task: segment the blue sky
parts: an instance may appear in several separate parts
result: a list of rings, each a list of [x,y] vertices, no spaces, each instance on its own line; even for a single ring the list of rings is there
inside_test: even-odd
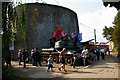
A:
[[[104,26],[109,26],[107,27],[113,26],[112,22],[114,21],[114,18],[117,12],[117,10],[113,7],[104,7],[102,1],[103,0],[18,0],[16,1],[20,1],[24,3],[25,1],[29,3],[32,2],[40,2],[40,3],[44,2],[48,4],[52,4],[61,6],[66,7],[72,10],[77,13],[79,25],[79,30],[81,34],[82,32],[83,36],[83,40],[81,41],[86,41],[90,39],[93,39],[94,37],[94,29],[96,29],[96,34],[98,43],[99,42],[106,42],[106,40],[107,39],[103,38],[102,33],[102,29],[103,31]]]

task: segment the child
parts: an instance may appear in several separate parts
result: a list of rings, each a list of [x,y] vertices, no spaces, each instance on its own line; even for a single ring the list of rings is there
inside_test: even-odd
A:
[[[52,55],[50,55],[48,61],[48,68],[47,72],[49,72],[50,67],[51,69],[51,71],[54,72],[53,70],[53,66],[52,63],[53,63],[52,59]]]

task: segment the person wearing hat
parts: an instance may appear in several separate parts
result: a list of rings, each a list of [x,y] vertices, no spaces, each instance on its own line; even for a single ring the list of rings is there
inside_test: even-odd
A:
[[[65,68],[65,64],[66,64],[65,60],[66,54],[65,53],[66,49],[64,47],[62,51],[58,51],[60,59],[61,66],[58,68],[60,72],[62,67],[64,71],[67,72]]]
[[[87,61],[88,55],[88,50],[86,46],[85,47],[84,45],[83,50],[81,54],[81,55],[83,58],[83,65],[87,67],[88,63],[88,59]]]

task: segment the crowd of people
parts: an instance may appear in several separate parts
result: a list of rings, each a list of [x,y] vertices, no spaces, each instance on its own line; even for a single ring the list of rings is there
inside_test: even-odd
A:
[[[21,62],[23,62],[23,68],[26,68],[26,63],[30,60],[31,60],[32,66],[37,66],[35,67],[39,66],[37,65],[42,66],[41,61],[42,63],[42,55],[40,51],[37,49],[39,48],[35,48],[31,49],[30,53],[29,55],[28,49],[22,48],[23,49],[19,49],[17,56],[18,56],[18,64],[21,65],[22,65]],[[84,46],[82,51],[80,52],[79,52],[82,58],[83,62],[82,62],[84,66],[86,66],[90,65],[89,63],[89,59],[92,58],[92,59],[97,58],[95,59],[99,61],[100,60],[100,56],[102,56],[102,60],[105,60],[105,51],[104,49],[100,49],[98,48],[89,50],[86,46]],[[74,49],[75,51],[73,53],[73,60],[72,67],[75,68],[77,66],[78,62],[78,58],[76,48],[77,50],[77,43],[79,40],[78,41],[78,37],[75,33],[71,36],[73,37],[71,38],[66,34],[62,34],[62,37],[59,39],[62,41],[68,41],[72,40]],[[58,69],[59,71],[63,70],[64,72],[68,72],[67,71],[65,67],[66,63],[65,59],[66,57],[66,48],[64,48],[60,51],[58,51],[59,55],[59,61],[61,65],[60,65]],[[54,68],[52,56],[50,53],[48,60],[48,67],[47,72],[51,71],[50,70],[50,68],[52,72],[54,72],[53,68]],[[49,39],[49,47],[50,47],[54,48],[55,46],[56,39],[57,38],[53,37]],[[95,56],[91,56],[90,54],[91,53]],[[9,63],[8,61],[7,63]],[[10,65],[11,67],[11,64]]]
[[[42,66],[41,62],[42,56],[39,50],[37,49],[39,48],[34,48],[36,49],[32,49],[31,52],[30,57],[31,55],[31,61],[33,66],[38,66],[39,63],[39,66]],[[27,62],[29,57],[29,53],[28,53],[27,49],[22,48],[22,50],[21,48],[18,52],[18,64],[21,65],[22,65],[21,62],[23,62],[23,68],[26,68],[26,62]],[[62,51],[58,51],[60,59],[59,62],[60,60],[61,66],[58,68],[60,72],[61,70],[62,67],[64,71],[67,72],[65,69],[65,64],[66,64],[65,60],[66,54],[65,53],[66,49],[64,47]],[[53,69],[53,62],[52,55],[49,55],[48,62],[48,70],[47,68],[48,73],[50,68],[52,71],[53,72],[54,72]]]
[[[103,49],[95,48],[97,49],[92,48],[90,51],[87,47],[88,46],[84,46],[82,51],[80,53],[81,56],[83,61],[82,63],[84,64],[82,65],[87,67],[91,64],[89,63],[90,57],[93,61],[96,57],[96,60],[100,61],[98,60],[100,60],[100,56],[102,56],[102,60],[105,60],[105,50]],[[40,51],[39,52],[38,48],[33,48],[35,49],[31,49],[30,56],[32,65],[35,66],[42,66],[41,62],[42,60],[42,55]],[[22,60],[24,64],[23,64],[24,69],[26,66],[26,62],[28,61],[29,57],[29,55],[28,50],[23,48],[24,49],[20,49],[18,52],[18,59],[19,65],[22,65],[21,62]],[[65,68],[65,64],[66,64],[65,60],[66,56],[66,48],[64,48],[60,51],[58,51],[59,55],[59,61],[61,65],[60,66],[58,69],[60,72],[63,68],[64,72],[68,72],[67,71]],[[47,71],[49,72],[50,68],[52,72],[54,72],[53,69],[54,65],[53,67],[52,55],[50,53],[48,60],[48,67]],[[73,60],[72,67],[75,68],[75,67],[78,63],[78,59],[77,52],[78,51],[74,51],[73,54]],[[50,47],[53,47],[54,49],[56,39],[55,38],[51,38],[49,41]],[[76,45],[77,47],[76,43],[77,42],[76,40],[76,36],[74,36],[74,46],[75,50],[76,50]],[[66,37],[62,37],[61,40],[69,39],[68,37],[67,39],[67,35]],[[89,54],[92,53],[92,56]]]
[[[21,48],[23,49],[19,49],[17,56],[18,56],[18,64],[21,65],[22,65],[21,62],[23,62],[23,68],[26,68],[26,63],[30,61],[32,64],[32,66],[37,66],[35,67],[39,66],[37,65],[42,66],[41,61],[42,63],[42,55],[40,51],[39,52],[38,48],[34,48],[30,50],[30,54],[28,50],[29,49]],[[102,58],[102,60],[105,60],[105,49],[99,49],[98,47],[94,49],[95,48],[91,48],[91,50],[88,49],[87,46],[84,46],[81,52],[78,53],[81,55],[82,59],[83,66],[87,66],[90,65],[89,61],[90,59],[94,60],[95,59],[99,61],[100,59],[100,55]],[[59,61],[61,65],[60,65],[58,69],[59,71],[64,70],[62,71],[67,72],[66,67],[65,69],[66,62],[65,60],[67,56],[66,55],[66,48],[64,48],[60,51],[57,50],[59,54]],[[76,51],[77,45],[77,37],[74,35],[72,39],[73,39],[74,49],[75,51],[73,52],[73,56],[72,60],[73,59],[72,66],[74,69],[77,65],[78,63],[79,65],[78,61],[79,59],[77,58],[79,58],[77,54],[78,52]],[[52,72],[54,72],[53,68],[54,68],[53,62],[53,58],[51,54],[50,53],[48,60],[48,67],[47,72],[49,72],[50,68]],[[50,47],[53,47],[54,49],[55,45],[56,39],[52,37],[49,41]],[[61,38],[62,41],[67,41],[71,39],[67,36],[69,35],[66,35],[62,37]],[[7,61],[7,66],[9,63],[11,67],[11,65],[8,59]],[[90,54],[91,52],[92,54],[92,55]]]
[[[92,57],[93,59],[97,58],[95,59],[99,61],[100,60],[100,55],[101,57],[101,59],[104,60],[105,60],[105,50],[103,49],[98,49],[98,47],[95,51],[95,49],[88,50],[86,46],[84,46],[82,52],[80,53],[82,58],[83,58],[83,66],[87,66],[86,67],[90,65],[89,62],[89,57]],[[33,66],[39,66],[37,65],[42,66],[41,61],[42,57],[41,52],[37,49],[39,48],[34,48],[36,49],[32,49],[31,52],[30,57],[31,55],[31,62]],[[64,72],[68,72],[67,71],[65,67],[66,63],[65,59],[66,57],[66,48],[64,48],[60,51],[58,51],[59,55],[59,61],[61,65],[60,65],[58,69],[59,71],[63,70]],[[23,68],[27,67],[26,66],[26,62],[28,58],[28,53],[27,49],[23,49],[25,48],[21,49],[20,49],[18,53],[18,59],[19,65],[22,65],[21,62],[22,60],[24,64],[23,64]],[[54,72],[53,68],[54,68],[53,62],[53,58],[51,54],[50,53],[48,60],[48,67],[47,72],[51,71],[50,70],[50,68],[52,72]],[[75,68],[76,65],[77,67],[78,61],[77,63],[78,58],[77,53],[75,50],[73,53],[73,61],[72,65],[73,63],[72,67]],[[94,56],[92,56],[88,55],[92,52]]]
[[[96,49],[92,48],[91,49],[90,51],[87,47],[88,46],[84,46],[82,51],[80,52],[78,53],[80,53],[83,60],[83,65],[87,67],[90,65],[89,60],[90,60],[94,61],[92,60],[96,58],[99,62],[100,58],[101,55],[103,61],[104,59],[105,61],[105,49],[100,49],[97,47]],[[72,41],[74,49],[76,52],[73,53],[73,61],[74,59],[72,66],[73,64],[74,69],[75,67],[75,65],[78,64],[77,59],[78,61],[77,57],[78,58],[76,54],[77,52],[77,47],[78,49],[77,45],[77,41],[78,43],[80,41],[77,35],[75,34],[77,33],[73,33],[71,38],[66,34],[62,35],[62,38],[61,36],[60,41],[64,41],[64,42],[68,41]],[[50,37],[49,43],[50,47],[54,47],[53,48],[55,47],[56,38],[52,37],[51,39]],[[59,69],[60,71],[60,68]]]
[[[33,66],[38,66],[39,63],[39,66],[43,66],[41,64],[41,54],[39,50],[37,49],[39,48],[34,48],[36,49],[32,49],[31,52],[30,57],[31,55],[31,61]],[[29,53],[27,49],[22,48],[22,50],[21,48],[18,52],[18,59],[19,65],[23,65],[21,63],[23,60],[24,65],[23,63],[24,66],[23,66],[25,69],[26,65],[26,62],[30,61],[29,60]]]
[[[105,49],[104,48],[100,49],[97,47],[96,49],[92,48],[91,50],[87,50],[89,49],[85,46],[84,45],[82,52],[81,51],[81,55],[83,58],[83,62],[84,66],[88,67],[89,64],[90,66],[89,62],[89,58],[91,61],[95,60],[99,61],[101,56],[102,61],[103,60],[105,60]]]

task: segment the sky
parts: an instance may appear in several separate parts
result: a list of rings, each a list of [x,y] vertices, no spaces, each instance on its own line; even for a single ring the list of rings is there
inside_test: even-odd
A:
[[[112,22],[114,21],[114,17],[116,16],[117,12],[116,8],[107,6],[107,7],[104,6],[102,0],[16,0],[18,1],[29,3],[34,2],[38,2],[42,3],[43,2],[48,4],[52,4],[61,6],[66,7],[72,10],[77,13],[78,19],[79,28],[79,32],[82,33],[82,41],[86,41],[92,39],[94,39],[94,29],[96,29],[96,38],[97,42],[107,42],[107,41],[104,37],[103,39],[103,34],[102,36],[104,26],[112,27],[113,26]]]

